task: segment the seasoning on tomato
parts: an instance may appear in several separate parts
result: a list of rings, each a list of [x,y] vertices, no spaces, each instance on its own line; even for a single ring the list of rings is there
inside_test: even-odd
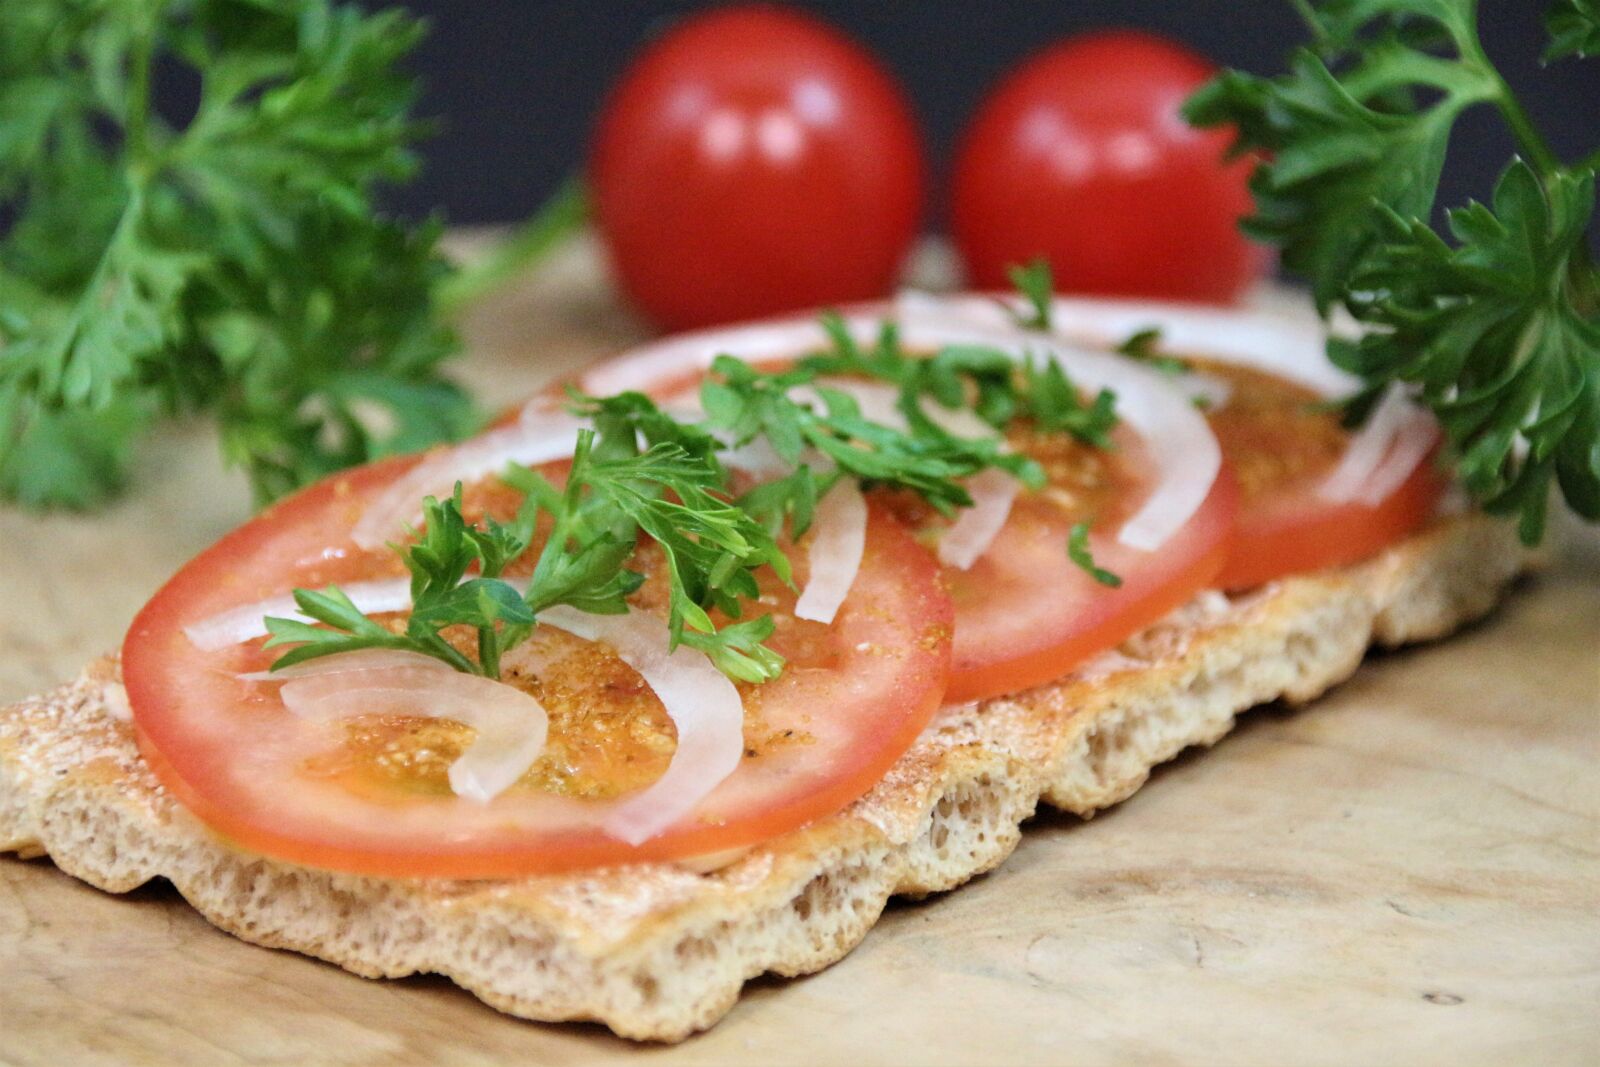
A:
[[[1055,396],[1028,401],[1033,415],[1008,422],[1005,449],[1036,462],[1041,477],[1031,489],[999,470],[984,471],[966,483],[974,504],[951,520],[907,493],[888,494],[889,506],[938,557],[955,606],[955,640],[947,701],[965,701],[1012,693],[1059,678],[1091,656],[1114,646],[1213,585],[1229,549],[1237,495],[1213,435],[1189,398],[1162,375],[1123,357],[1056,346],[1046,339],[938,323],[938,313],[900,319],[895,347],[878,349],[867,365],[876,376],[896,379],[910,366],[946,349],[956,362],[993,357],[1009,373],[1032,361],[1052,361],[1063,376]],[[681,394],[718,353],[730,352],[758,365],[781,365],[837,343],[812,318],[780,320],[659,340],[591,369],[581,381],[586,389],[647,391],[666,398]],[[825,382],[883,423],[902,417],[897,389],[885,382],[855,378]],[[994,437],[1000,432],[968,410],[928,409],[962,437]],[[862,346],[881,334],[877,317],[855,313],[836,325]]]
[[[422,631],[391,551],[363,548],[354,532],[415,462],[401,458],[338,474],[281,503],[235,531],[181,569],[136,617],[123,646],[123,672],[141,749],[165,785],[208,825],[245,848],[292,863],[396,877],[506,877],[648,860],[669,860],[743,848],[840,809],[876,783],[909,746],[942,700],[950,655],[950,606],[934,562],[881,508],[864,514],[858,567],[829,623],[801,619],[794,591],[764,567],[748,621],[773,624],[765,645],[786,662],[775,677],[757,685],[720,674],[706,656],[682,644],[669,654],[665,554],[646,538],[628,563],[643,579],[622,614],[576,610],[567,603],[540,610],[531,636],[496,656],[497,678],[460,624],[432,634],[442,639],[404,649],[406,635]],[[263,614],[289,615],[280,595],[291,589],[335,583],[352,599],[349,611],[330,616],[353,629],[305,627],[300,640],[344,641],[345,650],[267,673],[276,653],[261,647]],[[490,481],[468,488],[461,505],[468,520],[513,522],[517,496]],[[483,585],[450,586],[432,599],[432,611],[460,610],[482,600]],[[433,563],[455,519],[435,504],[422,537]],[[511,565],[519,588],[537,588],[532,558]],[[445,602],[452,588],[473,591],[466,604]]]
[[[1371,556],[1425,525],[1436,511],[1448,480],[1431,460],[1439,440],[1435,422],[1418,411],[1402,411],[1382,447],[1371,448],[1373,461],[1359,472],[1354,464],[1366,450],[1362,437],[1352,435],[1314,391],[1263,371],[1198,359],[1195,365],[1229,384],[1230,398],[1210,415],[1210,423],[1234,469],[1240,486],[1240,519],[1227,562],[1216,582],[1227,590],[1247,589],[1276,578],[1354,563]]]

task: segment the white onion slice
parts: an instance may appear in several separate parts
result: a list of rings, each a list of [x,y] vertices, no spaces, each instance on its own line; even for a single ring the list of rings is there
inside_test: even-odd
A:
[[[1101,349],[1111,349],[1142,330],[1159,329],[1161,349],[1252,367],[1296,382],[1324,396],[1347,395],[1359,387],[1359,379],[1332,365],[1325,356],[1327,331],[1317,319],[1270,311],[1221,309],[1181,303],[1108,298],[1057,298],[1051,304],[1053,333],[1060,338]],[[999,300],[979,295],[940,296],[909,290],[897,296],[897,310],[904,320],[1017,332],[1018,328],[1002,301],[1020,309],[1021,297],[1006,297]]]
[[[1176,533],[1198,509],[1210,491],[1221,466],[1221,451],[1208,425],[1184,392],[1156,371],[1123,358],[1019,332],[997,311],[1007,328],[984,327],[963,314],[934,314],[941,305],[970,300],[992,307],[986,298],[956,298],[946,302],[919,294],[906,295],[912,306],[900,322],[900,340],[909,350],[930,349],[949,344],[971,343],[992,346],[1019,360],[1030,354],[1059,360],[1077,385],[1087,390],[1111,389],[1117,396],[1117,414],[1146,441],[1157,476],[1151,493],[1118,533],[1120,543],[1151,552]],[[703,371],[719,353],[751,361],[788,358],[832,345],[814,319],[795,320],[693,334],[647,345],[598,366],[583,381],[584,388],[597,392],[642,388]],[[881,324],[877,317],[853,314],[842,319],[844,328],[859,345],[875,343]],[[934,419],[936,405],[924,409]]]
[[[1389,455],[1398,436],[1412,417],[1412,408],[1401,389],[1392,384],[1374,406],[1362,428],[1355,434],[1340,461],[1318,487],[1317,496],[1331,503],[1349,503],[1362,498],[1376,473]]]
[[[668,653],[669,633],[665,621],[638,610],[624,615],[593,615],[562,605],[542,611],[539,621],[587,640],[607,644],[642,677],[660,700],[677,731],[677,746],[665,773],[651,785],[619,802],[604,820],[605,831],[630,844],[639,845],[688,815],[713,789],[736,770],[744,754],[743,705],[737,689],[702,652],[682,645]]]
[[[1361,385],[1358,378],[1330,364],[1324,351],[1329,331],[1314,318],[1259,311],[1239,311],[1135,300],[1055,298],[1051,309],[1054,333],[1109,347],[1142,329],[1159,328],[1164,348],[1265,371],[1301,384],[1328,398],[1346,396]],[[1353,435],[1343,458],[1316,492],[1330,503],[1358,502],[1375,507],[1400,487],[1427,455],[1439,437],[1434,419],[1407,399],[1398,386],[1391,386],[1363,427]],[[908,291],[898,297],[899,312],[926,320],[1017,331],[1013,320],[996,300],[978,296],[941,297]],[[1220,401],[1200,373],[1177,378],[1178,385],[1216,406]]]
[[[428,495],[441,499],[450,495],[457,481],[468,483],[504,469],[510,463],[534,465],[572,456],[580,429],[587,424],[563,410],[549,411],[547,398],[539,398],[537,412],[531,404],[517,424],[498,428],[427,458],[385,489],[360,517],[351,531],[351,539],[361,548],[377,548],[404,532],[405,525],[420,519],[422,502]]]
[[[794,616],[831,624],[857,576],[863,558],[867,520],[867,506],[856,482],[849,477],[838,480],[817,505],[808,551],[809,575],[805,588],[794,605]]]
[[[1431,416],[1410,401],[1397,382],[1387,389],[1354,437],[1341,461],[1317,489],[1318,496],[1331,503],[1357,502],[1373,508],[1400,487],[1429,453],[1438,439],[1438,426]]]
[[[830,348],[832,343],[814,316],[740,327],[705,330],[672,336],[631,350],[626,355],[603,362],[581,376],[580,389],[599,396],[630,390],[647,391],[655,385],[707,370],[718,355],[730,355],[747,362],[789,358]],[[868,343],[876,334],[876,322],[872,334],[853,334],[860,343]]]
[[[267,615],[314,621],[300,612],[291,594],[284,594],[236,607],[184,626],[184,633],[194,646],[203,651],[215,651],[267,634],[264,619]],[[363,614],[369,614],[405,610],[411,606],[409,577],[342,583],[341,588]]]
[[[279,695],[286,708],[299,717],[318,722],[331,722],[365,715],[382,714],[454,720],[475,729],[477,736],[447,771],[452,790],[458,796],[485,805],[518,780],[544,749],[548,731],[548,713],[534,697],[511,685],[456,670],[432,657],[396,650],[365,650],[312,660],[268,677],[284,679]]]
[[[941,563],[963,570],[969,569],[986,552],[1009,518],[1012,505],[1020,489],[1020,483],[1006,471],[988,468],[967,481],[966,486],[973,500],[972,506],[963,510],[952,525],[944,532],[937,545],[937,554]]]
[[[1437,423],[1420,409],[1414,409],[1413,414],[1400,429],[1389,454],[1368,480],[1358,497],[1359,502],[1369,507],[1376,507],[1398,490],[1430,453],[1439,440],[1440,432]]]

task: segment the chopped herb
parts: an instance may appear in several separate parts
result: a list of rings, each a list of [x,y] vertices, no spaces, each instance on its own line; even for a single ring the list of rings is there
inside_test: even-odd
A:
[[[1026,302],[1027,308],[1023,312],[1003,304],[1020,328],[1048,333],[1052,327],[1053,274],[1048,261],[1041,257],[1024,266],[1014,265],[1008,268],[1008,277]]]
[[[502,655],[531,635],[541,611],[561,603],[599,614],[623,614],[644,576],[626,567],[644,533],[664,554],[670,593],[668,621],[673,640],[704,651],[721,671],[738,680],[760,683],[778,675],[783,658],[760,643],[773,632],[770,617],[716,628],[707,611],[715,609],[734,619],[759,592],[754,572],[767,565],[788,581],[788,562],[765,527],[718,496],[724,478],[718,467],[667,442],[635,455],[632,442],[585,430],[581,435],[565,488],[559,490],[533,470],[512,465],[504,479],[527,494],[513,522],[470,525],[462,518],[460,486],[451,501],[428,500],[420,539],[401,553],[411,574],[413,607],[404,632],[397,635],[359,613],[339,589],[294,591],[300,610],[330,630],[291,619],[268,618],[269,646],[297,645],[274,663],[275,669],[321,656],[365,648],[398,648],[433,656],[461,670],[498,678]],[[504,568],[527,551],[542,511],[552,525],[530,579],[521,584],[505,577]],[[453,625],[477,630],[477,659],[464,656],[443,635]]]
[[[790,565],[775,540],[784,529],[797,538],[811,526],[818,500],[842,477],[914,493],[946,516],[973,502],[962,482],[985,469],[1001,468],[1036,489],[1045,475],[1034,460],[1007,451],[998,433],[969,437],[948,432],[923,407],[924,400],[954,409],[976,396],[976,412],[996,431],[1019,416],[1105,448],[1116,421],[1111,392],[1085,403],[1058,363],[1028,359],[1020,365],[1003,350],[954,345],[922,360],[901,351],[893,324],[885,324],[874,347],[862,352],[836,315],[824,321],[835,351],[808,356],[786,371],[762,372],[732,357],[718,357],[700,388],[705,424],[682,423],[639,392],[597,398],[572,392],[571,410],[591,420],[595,429],[583,431],[563,490],[526,467],[511,465],[501,478],[526,496],[512,522],[466,523],[459,484],[451,500],[425,502],[423,531],[401,553],[412,576],[412,611],[401,634],[363,616],[340,589],[295,590],[296,604],[314,623],[269,617],[270,648],[292,645],[274,668],[341,652],[378,647],[418,651],[463,670],[498,678],[503,655],[534,632],[540,612],[559,603],[598,613],[622,613],[644,577],[626,566],[646,536],[666,559],[671,640],[704,651],[724,674],[749,683],[770,680],[782,670],[783,658],[763,644],[775,628],[769,615],[716,627],[709,612],[739,621],[744,605],[760,594],[755,572],[765,566],[788,582]],[[760,439],[794,469],[729,501],[730,485],[717,453]],[[832,374],[861,374],[897,385],[902,426],[867,418],[854,396],[825,382]],[[530,550],[542,515],[551,531],[525,584],[505,577],[506,568]],[[444,633],[462,625],[476,631],[476,656],[467,656]]]
[[[1190,372],[1192,368],[1189,362],[1183,359],[1165,354],[1160,351],[1161,330],[1153,327],[1140,330],[1132,334],[1116,348],[1117,352],[1146,363],[1162,373],[1174,376]]]
[[[1069,558],[1099,584],[1116,589],[1122,585],[1121,577],[1096,565],[1093,559],[1089,544],[1089,525],[1085,522],[1078,522],[1072,528],[1069,534],[1067,548]]]
[[[806,361],[789,371],[762,372],[726,355],[713,362],[712,375],[701,386],[701,397],[709,425],[726,431],[736,447],[763,436],[781,458],[797,466],[809,450],[819,454],[841,472],[871,486],[886,486],[914,492],[945,515],[972,503],[960,481],[989,467],[1003,468],[1031,486],[1043,485],[1043,472],[1029,458],[1004,452],[999,437],[963,438],[944,431],[917,410],[903,430],[864,417],[854,396],[820,382],[822,364]],[[791,395],[802,385],[815,394],[816,400]]]
[[[896,385],[900,391],[899,409],[912,427],[922,434],[935,435],[944,432],[927,417],[924,400],[951,410],[969,408],[991,427],[1001,431],[1019,417],[1031,419],[1042,430],[1067,432],[1095,447],[1109,447],[1109,433],[1117,424],[1114,393],[1103,389],[1087,402],[1057,361],[1028,355],[1020,362],[1010,353],[996,347],[978,344],[947,345],[926,358],[906,354],[891,323],[884,326],[875,345],[863,352],[835,314],[824,316],[824,324],[834,344],[833,351],[805,358],[797,363],[797,370],[819,375],[840,374],[870,377]]]

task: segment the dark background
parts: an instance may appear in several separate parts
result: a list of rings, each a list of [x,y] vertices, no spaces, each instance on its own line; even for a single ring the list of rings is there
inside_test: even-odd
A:
[[[412,60],[426,87],[420,111],[442,121],[442,130],[422,146],[426,166],[416,183],[389,192],[390,206],[415,217],[440,209],[451,223],[512,221],[532,213],[563,176],[581,167],[589,128],[608,87],[643,43],[680,16],[715,4],[662,0],[408,0],[403,5],[429,21],[432,31]],[[1061,36],[1094,28],[1127,25],[1172,35],[1223,64],[1265,73],[1280,72],[1290,47],[1305,40],[1305,30],[1286,0],[812,0],[790,5],[815,12],[853,36],[878,56],[906,88],[927,139],[937,182],[929,199],[930,225],[938,226],[945,170],[954,138],[987,89],[1016,62]],[[1563,158],[1572,159],[1600,144],[1600,60],[1570,61],[1541,69],[1543,0],[1482,0],[1481,23],[1485,45]],[[1485,195],[1513,149],[1493,112],[1477,108],[1459,124],[1440,199],[1446,205]]]

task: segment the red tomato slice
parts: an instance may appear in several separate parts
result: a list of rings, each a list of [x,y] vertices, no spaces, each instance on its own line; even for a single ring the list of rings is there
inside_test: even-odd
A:
[[[346,472],[305,490],[229,534],[178,572],[137,616],[123,646],[123,671],[142,751],[165,785],[208,825],[245,848],[294,863],[381,876],[474,878],[514,876],[703,854],[757,843],[839,809],[874,785],[917,735],[942,700],[950,653],[951,609],[934,563],[881,508],[871,514],[863,563],[851,595],[830,627],[794,621],[779,608],[779,639],[792,664],[778,680],[745,688],[747,757],[699,807],[695,815],[635,848],[596,830],[595,804],[520,784],[484,806],[441,792],[352,787],[351,773],[330,773],[330,735],[289,714],[270,688],[235,678],[270,661],[256,640],[213,654],[200,651],[185,637],[182,626],[287,589],[394,573],[394,554],[362,552],[350,543],[348,533],[366,504],[415,461],[397,459]],[[636,679],[600,677],[606,706],[653,704]],[[584,645],[593,655],[579,664],[579,684],[608,669],[600,646]],[[576,744],[575,764],[592,754]]]
[[[1434,514],[1448,481],[1431,460],[1424,460],[1395,491],[1375,505],[1327,502],[1316,491],[1347,448],[1351,435],[1340,426],[1336,415],[1318,408],[1319,397],[1308,389],[1267,373],[1212,361],[1200,361],[1206,373],[1226,379],[1232,388],[1229,400],[1209,420],[1240,485],[1240,512],[1232,548],[1216,583],[1228,590],[1247,589],[1284,576],[1346,565],[1369,557],[1425,525]]]
[[[1049,492],[1019,496],[1007,522],[987,552],[969,569],[944,568],[955,607],[955,651],[947,700],[953,702],[981,699],[1016,692],[1057,679],[1090,657],[1122,642],[1211,586],[1228,555],[1238,496],[1231,473],[1225,465],[1202,506],[1165,545],[1149,553],[1118,543],[1115,523],[1099,522],[1089,538],[1093,563],[1121,579],[1120,587],[1105,586],[1070,559],[1066,550],[1072,527],[1085,514],[1080,508],[1062,507],[1048,498]],[[1146,473],[1132,435],[1119,432],[1115,497],[1106,510],[1114,515],[1139,497]]]
[[[1149,491],[1156,475],[1138,438],[1130,429],[1117,432],[1115,453],[1099,453],[1078,445],[1066,434],[1033,434],[1020,425],[1010,436],[1012,447],[1041,461],[1053,483],[1044,493],[1019,496],[1001,533],[971,569],[941,568],[955,603],[955,654],[947,700],[966,701],[1016,692],[1061,677],[1090,656],[1118,644],[1212,585],[1226,558],[1236,505],[1236,491],[1225,465],[1206,500],[1183,527],[1155,552],[1143,552],[1118,544],[1115,535],[1120,522]],[[596,365],[584,377],[608,389],[639,388],[666,402],[691,388],[714,352],[728,352],[761,364],[793,358],[813,320],[784,319],[669,339]],[[1067,556],[1068,536],[1079,520],[1094,520],[1090,549],[1096,563],[1123,579],[1114,590],[1094,580]],[[924,542],[932,545],[945,523],[915,501],[895,500],[900,519],[923,530]],[[1101,487],[1085,490],[1085,476]]]

